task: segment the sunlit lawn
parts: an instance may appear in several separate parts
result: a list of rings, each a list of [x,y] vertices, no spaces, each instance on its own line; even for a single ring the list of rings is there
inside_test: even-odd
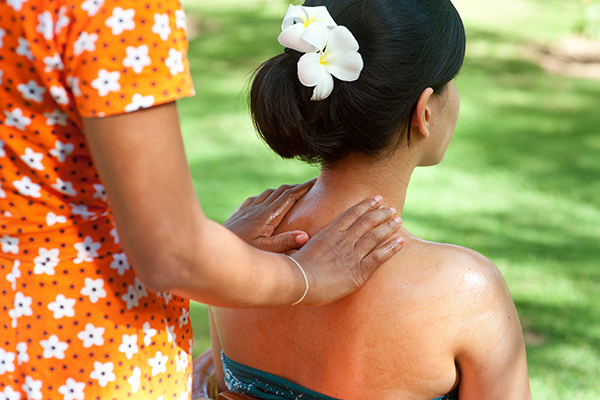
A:
[[[558,0],[456,0],[467,26],[468,48],[466,63],[456,83],[462,96],[461,117],[450,148],[442,165],[418,170],[414,175],[403,217],[405,227],[423,238],[468,246],[490,257],[503,271],[518,308],[526,334],[530,373],[534,399],[591,399],[600,397],[600,102],[600,82],[548,74],[536,64],[521,57],[524,45],[555,43],[569,33],[578,20],[579,2]],[[207,215],[222,223],[240,201],[269,187],[303,181],[316,175],[318,170],[298,163],[278,160],[255,137],[248,118],[244,91],[250,74],[260,62],[282,50],[276,40],[287,4],[281,1],[190,0],[185,4],[189,17],[198,23],[198,35],[190,45],[190,59],[198,96],[179,102],[187,150],[196,190]],[[193,319],[197,353],[209,346],[205,306],[194,304]]]

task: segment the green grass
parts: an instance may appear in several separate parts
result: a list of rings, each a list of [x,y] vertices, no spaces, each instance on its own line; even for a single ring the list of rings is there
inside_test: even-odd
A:
[[[406,228],[424,238],[471,247],[492,259],[504,273],[522,320],[527,339],[528,358],[534,399],[592,399],[600,395],[600,161],[600,82],[548,74],[536,64],[521,57],[524,46],[556,43],[571,33],[580,19],[581,4],[577,1],[549,0],[456,0],[467,28],[468,48],[464,69],[456,81],[462,98],[460,121],[444,162],[436,167],[419,169],[414,174],[403,218]],[[199,198],[207,214],[221,223],[244,198],[283,184],[303,181],[319,173],[316,169],[297,163],[278,160],[256,138],[248,118],[244,89],[254,68],[281,49],[276,40],[287,4],[281,1],[206,0],[185,4],[189,16],[199,20],[199,34],[191,43],[189,54],[198,96],[179,102],[188,157]],[[209,346],[205,305],[193,304],[193,320],[197,353]]]

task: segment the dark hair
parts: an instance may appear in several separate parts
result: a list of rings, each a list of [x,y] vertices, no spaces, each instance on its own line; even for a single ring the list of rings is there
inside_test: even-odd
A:
[[[302,54],[289,49],[261,65],[255,74],[250,95],[250,106],[253,120],[259,134],[270,147],[283,158],[297,158],[311,163],[322,162],[327,165],[334,164],[355,151],[376,158],[385,155],[409,137],[411,117],[420,95],[428,86],[438,93],[458,74],[463,62],[465,50],[465,33],[459,14],[449,0],[305,0],[304,6],[326,6],[337,24],[347,27],[359,43],[359,51],[364,61],[364,68],[356,82],[346,82],[335,79],[334,90],[328,98],[320,101],[310,101],[314,89],[302,86],[297,75],[297,63]]]

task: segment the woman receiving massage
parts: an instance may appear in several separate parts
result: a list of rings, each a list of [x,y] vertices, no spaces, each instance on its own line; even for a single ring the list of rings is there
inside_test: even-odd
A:
[[[490,260],[472,250],[452,245],[431,242],[416,237],[403,227],[404,246],[400,252],[382,265],[360,291],[326,306],[242,310],[212,307],[211,314],[211,336],[219,386],[263,399],[407,399],[516,400],[531,399],[524,342],[516,309],[500,272]],[[289,213],[277,230],[303,230],[314,236],[350,206],[369,195],[380,193],[401,216],[411,175],[416,166],[429,166],[441,162],[454,132],[459,110],[459,96],[453,80],[463,64],[465,49],[464,26],[450,0],[307,0],[303,6],[289,6],[279,39],[286,52],[267,61],[257,71],[251,89],[251,113],[260,136],[278,155],[323,165],[317,182]]]

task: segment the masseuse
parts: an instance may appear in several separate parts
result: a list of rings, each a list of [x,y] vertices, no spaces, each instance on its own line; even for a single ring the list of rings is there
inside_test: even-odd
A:
[[[0,4],[0,396],[11,399],[174,399],[190,399],[192,334],[187,299],[228,307],[251,307],[326,303],[348,294],[364,283],[374,269],[398,250],[401,240],[393,235],[400,222],[378,196],[366,199],[305,245],[293,258],[254,249],[230,231],[237,232],[246,242],[277,253],[300,247],[309,237],[298,230],[269,238],[285,214],[313,183],[266,192],[247,201],[225,227],[207,219],[197,201],[183,149],[175,100],[193,94],[187,59],[185,15],[176,0],[58,0],[8,0]]]

